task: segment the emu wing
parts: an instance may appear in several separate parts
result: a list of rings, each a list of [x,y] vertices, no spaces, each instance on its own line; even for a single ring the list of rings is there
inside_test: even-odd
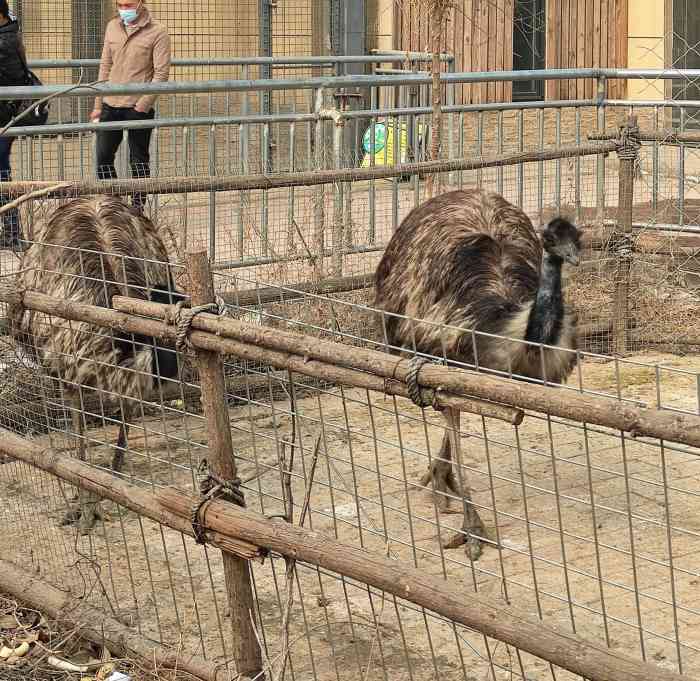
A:
[[[387,339],[390,344],[463,361],[473,361],[474,345],[480,358],[485,338],[466,333],[465,329],[505,335],[516,330],[507,328],[536,294],[542,259],[542,248],[537,234],[526,214],[497,194],[473,190],[446,193],[423,204],[409,213],[391,239],[376,272],[376,307],[391,313],[423,321],[419,322],[388,316],[385,321]],[[437,325],[460,327],[453,330],[441,328]]]

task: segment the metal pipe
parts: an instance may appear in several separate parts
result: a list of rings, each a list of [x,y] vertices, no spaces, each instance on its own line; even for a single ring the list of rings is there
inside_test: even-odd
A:
[[[606,99],[602,101],[602,106],[615,107],[628,107],[651,108],[661,107],[680,108],[700,108],[700,100],[639,100]]]
[[[319,66],[327,65],[332,66],[341,63],[380,63],[394,60],[395,52],[374,52],[370,55],[306,56],[261,57],[217,57],[195,58],[176,58],[171,61],[171,66],[253,66],[268,65],[274,67],[302,67],[310,65]],[[100,59],[35,59],[28,62],[29,68],[40,68],[49,69],[92,67],[99,65]],[[416,61],[432,61],[432,55],[425,53],[408,53],[416,56],[410,57]],[[443,53],[440,57],[441,61],[450,62],[454,60],[453,55]],[[406,53],[401,53],[402,60],[406,58]]]
[[[193,126],[260,124],[315,122],[318,117],[330,120],[331,116],[328,112],[257,115],[245,115],[245,108],[240,116],[158,118],[152,120],[98,123],[52,124],[41,126],[14,126],[3,134],[11,137],[84,133],[111,130],[150,129]],[[594,100],[577,100],[570,102],[565,101],[547,102],[530,102],[519,104],[496,104],[444,106],[443,110],[444,114],[487,111],[498,111],[528,109],[589,107],[595,104]],[[342,119],[389,117],[394,116],[416,116],[428,114],[432,111],[429,107],[413,107],[415,108],[376,109],[338,112]]]
[[[0,99],[37,99],[52,95],[64,95],[69,97],[149,94],[174,94],[242,91],[260,91],[303,89],[365,88],[373,86],[426,85],[432,82],[432,76],[408,72],[404,75],[358,75],[304,79],[215,80],[205,81],[171,81],[160,83],[103,84],[77,87],[67,93],[64,85],[46,85],[38,87],[10,87],[0,88]],[[653,77],[643,70],[603,69],[550,69],[544,70],[501,71],[486,72],[440,73],[440,79],[443,84],[494,82],[511,82],[533,80],[557,80],[595,78],[641,79]],[[681,72],[673,70],[655,77],[669,79],[682,77],[700,78],[700,70],[688,70]]]
[[[393,57],[395,61],[404,61],[408,60],[413,61],[432,61],[432,54],[427,52],[407,52],[399,50],[387,50],[373,49],[369,51],[373,55],[389,57]],[[449,53],[441,53],[438,58],[442,61],[450,62],[454,61],[454,56]]]
[[[331,76],[311,79],[263,79],[252,81],[234,80],[186,81],[170,81],[163,83],[138,83],[116,85],[104,84],[89,86],[79,86],[67,93],[65,85],[46,85],[38,87],[10,87],[0,88],[0,99],[37,99],[52,95],[62,95],[71,97],[148,94],[171,94],[271,90],[334,88],[409,85],[430,84],[431,75],[405,72],[405,75],[380,76],[372,75]],[[611,78],[616,79],[696,79],[700,78],[700,69],[679,70],[675,69],[595,69],[556,69],[454,73],[450,72],[440,73],[440,79],[443,84],[498,82],[511,82],[533,80],[551,80]],[[661,102],[655,101],[652,105],[659,106]],[[700,102],[691,103],[696,107],[700,106]],[[332,59],[342,61],[343,57],[336,57]],[[610,100],[609,103],[622,100]]]

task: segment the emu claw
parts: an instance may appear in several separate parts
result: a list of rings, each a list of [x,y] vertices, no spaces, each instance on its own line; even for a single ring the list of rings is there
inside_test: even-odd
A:
[[[478,560],[482,554],[483,550],[483,545],[482,541],[479,537],[472,534],[466,535],[462,532],[456,532],[449,538],[441,542],[444,549],[455,549],[465,544],[465,552],[474,562]]]
[[[60,526],[77,525],[81,535],[85,536],[89,534],[97,521],[104,519],[97,507],[97,502],[87,502],[80,506],[68,510],[60,522]]]
[[[420,480],[420,484],[424,487],[434,486],[433,493],[433,500],[438,509],[442,513],[460,513],[462,509],[454,510],[450,508],[450,501],[452,496],[463,497],[463,492],[450,463],[443,461],[434,461]]]
[[[469,501],[465,500],[466,504],[464,521],[461,530],[455,533],[448,539],[442,542],[443,549],[453,549],[466,544],[465,551],[470,557],[472,561],[477,561],[482,554],[484,541],[488,536],[484,524],[476,511]]]

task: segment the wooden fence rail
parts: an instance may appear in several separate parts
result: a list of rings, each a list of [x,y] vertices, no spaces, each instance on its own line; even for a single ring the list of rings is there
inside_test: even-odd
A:
[[[628,405],[609,398],[583,394],[570,390],[527,383],[430,363],[420,371],[420,381],[427,387],[461,396],[521,409],[528,409],[579,422],[593,424],[684,444],[700,448],[700,417],[661,410]],[[251,358],[264,348],[307,360],[311,359],[405,383],[409,368],[407,360],[383,352],[345,345],[279,329],[267,328],[205,313],[193,318],[191,339],[194,345],[200,344],[237,355],[246,351]],[[112,301],[116,310],[164,319],[169,315],[168,306],[116,296]],[[302,364],[294,369],[303,374],[307,373]],[[148,327],[164,334],[162,327]],[[44,310],[59,301],[55,301],[45,305]],[[275,358],[273,365],[284,360]],[[256,349],[248,351],[245,346]]]
[[[271,520],[259,514],[224,501],[214,500],[207,506],[202,522],[210,542],[226,551],[226,541],[253,545],[348,577],[410,602],[593,681],[688,681],[688,677],[639,661],[573,634],[545,624],[500,603],[472,593],[460,598],[448,582],[366,549],[339,542],[326,535],[280,521]],[[189,535],[193,534],[189,523],[190,511],[197,498],[174,488],[144,489],[78,460],[39,446],[0,428],[0,452],[113,501],[144,516]],[[5,576],[0,570],[0,591]]]
[[[603,396],[583,394],[576,391],[528,383],[436,364],[427,364],[420,371],[420,384],[437,391],[439,397],[446,393],[455,397],[481,402],[478,413],[498,418],[508,415],[502,409],[531,410],[582,423],[586,423],[700,448],[700,416],[631,405]],[[288,369],[304,375],[372,389],[371,376],[380,377],[382,387],[406,382],[410,364],[404,359],[379,351],[356,347],[278,329],[266,328],[232,319],[204,313],[193,318],[190,340],[194,347],[266,363],[280,369]],[[25,307],[69,320],[89,322],[115,331],[141,334],[174,342],[177,328],[162,321],[172,313],[172,307],[129,298],[115,297],[112,304],[129,312],[82,304],[57,298],[33,291],[27,291],[1,296],[0,301],[21,300]],[[138,313],[156,318],[138,317]],[[492,407],[492,413],[485,412]]]
[[[137,192],[156,194],[175,194],[216,191],[245,191],[333,184],[341,182],[355,182],[393,178],[408,175],[454,172],[515,165],[551,160],[606,154],[617,151],[618,141],[609,141],[540,151],[522,152],[475,159],[443,160],[361,168],[305,171],[267,175],[261,174],[202,177],[154,178],[115,180],[54,182],[40,181],[26,181],[0,182],[0,194],[11,197],[22,197],[22,201],[37,198],[73,197],[98,194],[127,195]],[[9,209],[10,203],[3,210]]]

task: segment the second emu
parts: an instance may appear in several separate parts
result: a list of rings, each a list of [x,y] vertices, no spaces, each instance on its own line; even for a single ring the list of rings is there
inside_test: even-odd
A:
[[[520,379],[535,379],[557,384],[566,380],[575,366],[577,339],[575,317],[564,308],[562,274],[563,263],[578,265],[580,256],[580,231],[565,219],[555,218],[544,229],[540,238],[527,215],[500,195],[479,190],[449,192],[431,199],[410,212],[392,237],[376,270],[376,307],[389,314],[384,315],[385,340],[396,351],[404,350],[457,361],[477,368],[495,370]],[[451,449],[459,446],[459,412],[444,410],[447,426],[440,450],[420,484],[433,483],[438,505],[446,511],[450,492],[464,498],[465,517],[462,532],[445,546],[454,547],[465,542],[472,559],[478,559],[486,535],[484,525],[472,502],[468,481],[459,469],[457,478],[452,470]]]
[[[68,301],[109,308],[115,294],[173,304],[184,297],[175,290],[166,249],[154,223],[116,197],[101,196],[75,199],[60,206],[51,216],[37,237],[37,242],[23,255],[18,286]],[[173,350],[159,345],[153,338],[111,331],[85,322],[72,322],[17,306],[10,310],[11,329],[14,337],[32,359],[57,380],[74,403],[72,410],[74,428],[79,439],[78,457],[86,460],[85,415],[82,410],[83,394],[96,394],[100,402],[117,404],[120,428],[112,463],[115,473],[122,470],[127,442],[129,420],[136,400],[148,399],[158,387],[160,377],[175,378],[178,374],[177,356]],[[96,519],[95,499],[68,512],[65,523],[79,521],[82,534],[89,532]]]

